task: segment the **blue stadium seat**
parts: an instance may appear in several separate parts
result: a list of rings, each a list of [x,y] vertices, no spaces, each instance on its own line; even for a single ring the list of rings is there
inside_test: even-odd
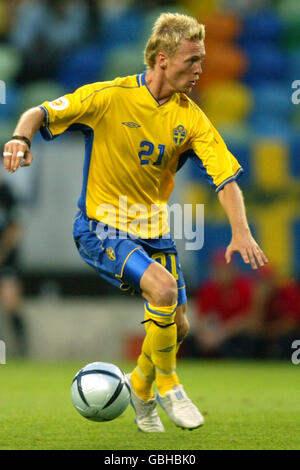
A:
[[[250,120],[252,127],[253,131],[257,136],[262,137],[268,137],[278,139],[284,139],[290,141],[293,132],[290,123],[283,119],[279,119],[275,117],[271,117],[270,115],[259,114],[261,115],[254,115]]]
[[[282,80],[286,79],[288,64],[288,60],[285,53],[277,46],[253,41],[251,45],[244,46],[245,52],[249,60],[249,66],[245,78],[246,83],[252,86],[260,82],[266,81]]]
[[[72,91],[83,85],[97,81],[101,72],[105,67],[107,54],[103,47],[96,44],[92,44],[76,50],[69,54],[66,57],[61,64],[56,75],[56,79],[62,84],[68,88],[68,90]]]
[[[144,16],[136,12],[130,11],[110,18],[105,20],[105,21],[102,25],[101,37],[100,38],[102,46],[107,47],[115,47],[121,45],[133,43],[139,40],[142,33],[143,32]]]
[[[253,114],[261,115],[262,114],[285,119],[289,118],[293,110],[293,104],[291,100],[291,84],[284,82],[271,82],[267,81],[253,87],[254,99],[254,105]]]
[[[261,41],[265,43],[269,41],[277,41],[280,37],[283,31],[283,27],[282,20],[274,10],[266,10],[264,9],[245,17],[243,23],[243,31],[240,37],[240,42],[242,45],[249,44],[253,43],[253,41]]]
[[[292,82],[297,79],[299,80],[300,78],[300,47],[298,47],[298,48],[287,53],[288,67],[287,73],[288,79],[291,83]],[[299,25],[299,30],[300,28],[300,23]]]

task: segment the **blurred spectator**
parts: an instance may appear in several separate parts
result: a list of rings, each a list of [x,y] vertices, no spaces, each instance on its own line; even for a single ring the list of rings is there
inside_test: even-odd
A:
[[[251,279],[240,272],[234,264],[227,265],[224,258],[224,254],[216,252],[212,261],[212,274],[210,278],[200,285],[196,292],[195,300],[196,314],[194,333],[187,339],[185,353],[194,356],[237,358],[256,358],[289,359],[291,355],[291,345],[294,340],[300,338],[300,284],[292,279],[281,282],[274,268],[268,265],[258,270]]]
[[[0,174],[0,283],[1,321],[1,326],[5,322],[14,334],[16,346],[16,352],[18,356],[27,356],[27,336],[25,324],[22,312],[22,286],[19,278],[18,259],[18,246],[21,235],[21,229],[19,221],[18,204],[9,186],[2,179]],[[6,340],[1,330],[0,337]]]
[[[196,306],[196,324],[194,330],[194,335],[187,340],[187,352],[192,355],[200,356],[247,358],[252,357],[259,357],[261,353],[260,349],[261,342],[260,335],[257,335],[257,322],[252,310],[254,287],[253,281],[248,277],[240,273],[237,267],[232,263],[227,265],[223,254],[218,251],[214,254],[212,262],[212,276],[197,289],[195,298]]]
[[[291,355],[291,344],[296,339],[300,339],[300,287],[299,283],[292,279],[281,282],[275,269],[268,266],[260,270],[258,274],[255,296],[255,302],[256,316],[260,323],[260,328],[265,340],[266,356],[275,359],[289,359]]]
[[[23,67],[18,79],[18,83],[25,83],[35,80],[45,78],[49,79],[54,77],[58,66],[63,59],[65,54],[94,39],[97,34],[98,18],[98,9],[96,0],[67,0],[63,1],[57,0],[45,0],[41,1],[31,0],[25,0],[18,5],[10,33],[10,42],[16,47],[23,52]]]

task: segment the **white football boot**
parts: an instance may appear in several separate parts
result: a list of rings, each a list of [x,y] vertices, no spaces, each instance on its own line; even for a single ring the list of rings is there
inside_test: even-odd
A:
[[[136,417],[135,421],[137,425],[139,430],[145,432],[164,432],[165,430],[163,425],[159,417],[156,407],[156,397],[147,401],[142,400],[141,398],[137,396],[133,390],[131,382],[131,374],[126,374],[130,385],[131,391],[131,397],[130,401],[136,413]]]
[[[177,385],[171,390],[167,392],[164,396],[158,394],[158,401],[162,407],[166,412],[174,423],[177,426],[183,429],[196,429],[204,424],[204,418],[195,405],[191,401],[186,394],[184,390],[182,385]]]

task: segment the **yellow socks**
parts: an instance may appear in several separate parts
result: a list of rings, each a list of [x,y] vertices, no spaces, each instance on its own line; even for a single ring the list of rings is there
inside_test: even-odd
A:
[[[132,384],[135,392],[144,400],[148,400],[153,397],[152,384],[155,377],[158,391],[162,396],[175,385],[179,383],[178,377],[175,372],[176,364],[177,340],[177,327],[174,321],[176,312],[177,304],[165,307],[157,307],[145,302],[146,336],[143,345],[141,354],[138,359],[138,364],[131,376]]]
[[[164,394],[173,388],[173,386],[174,386],[179,384],[179,380],[177,375],[174,371],[172,374],[167,375],[157,372],[156,377],[156,383],[159,394],[163,396],[166,395]]]
[[[134,391],[139,397],[145,401],[147,401],[154,397],[153,390],[153,382],[149,382],[144,379],[140,368],[137,366],[132,373],[131,377],[131,381]],[[153,370],[153,365],[152,368]]]
[[[151,357],[151,346],[148,334],[147,334],[150,324],[149,322],[145,323],[146,335],[142,347],[142,351],[138,359],[136,368],[134,370],[131,376],[132,385],[136,394],[146,402],[154,396],[153,391],[153,383],[155,379],[155,369]],[[146,311],[145,310],[145,322],[149,319]]]

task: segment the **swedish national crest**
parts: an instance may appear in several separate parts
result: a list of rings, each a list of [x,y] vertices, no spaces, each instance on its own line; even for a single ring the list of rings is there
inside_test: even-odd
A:
[[[187,130],[185,129],[183,125],[178,125],[177,127],[173,129],[173,139],[176,145],[178,145],[182,143],[185,139],[187,134]]]

